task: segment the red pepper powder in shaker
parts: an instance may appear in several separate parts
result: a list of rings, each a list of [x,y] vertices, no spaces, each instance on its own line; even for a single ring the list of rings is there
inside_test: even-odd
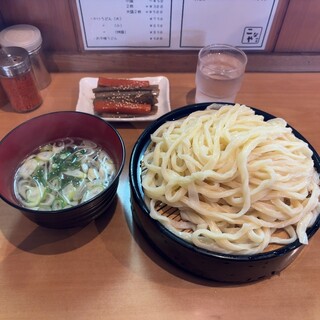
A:
[[[31,65],[28,53],[25,49],[18,47],[8,47],[0,49],[0,81],[3,88],[6,93],[10,103],[13,109],[18,112],[26,112],[31,111],[39,107],[42,103],[42,99],[37,87]]]
[[[0,82],[0,108],[5,106],[8,103],[8,99],[6,94]]]

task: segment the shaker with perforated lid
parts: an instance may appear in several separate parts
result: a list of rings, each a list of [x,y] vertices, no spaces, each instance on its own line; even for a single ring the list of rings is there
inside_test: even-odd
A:
[[[31,111],[39,107],[42,103],[42,98],[37,87],[31,65],[30,59],[28,53],[24,48],[18,47],[6,47],[0,49],[0,82],[6,94],[13,109],[18,112],[26,112]]]
[[[0,33],[0,45],[3,47],[21,47],[25,49],[29,54],[33,71],[35,76],[38,87],[40,90],[45,88],[51,83],[51,78],[43,61],[42,56],[42,52],[41,48],[42,44],[42,38],[40,30],[36,27],[31,25],[23,24],[14,25],[4,29]]]

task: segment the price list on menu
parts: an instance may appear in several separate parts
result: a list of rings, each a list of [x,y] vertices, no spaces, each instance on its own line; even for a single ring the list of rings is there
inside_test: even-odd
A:
[[[226,43],[247,49],[264,50],[279,0],[155,0],[77,0],[77,7],[84,46],[84,50],[110,50],[114,49],[129,50],[139,49],[144,50],[152,49],[163,50],[188,50],[197,49],[211,43]]]

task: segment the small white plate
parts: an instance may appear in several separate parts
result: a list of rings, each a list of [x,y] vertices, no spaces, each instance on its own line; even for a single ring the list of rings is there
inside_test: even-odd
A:
[[[124,122],[141,121],[150,121],[154,120],[158,118],[162,115],[170,111],[171,109],[169,97],[169,82],[167,78],[163,76],[159,76],[155,77],[129,78],[135,80],[145,80],[149,81],[150,85],[159,85],[159,93],[157,107],[157,112],[151,115],[135,116],[136,115],[130,116],[126,115],[125,117],[117,114],[111,117],[103,117],[104,120],[111,121],[120,121]],[[94,114],[93,104],[94,94],[92,90],[97,87],[98,78],[85,77],[80,79],[79,86],[79,95],[77,104],[76,111],[85,112],[90,114]]]

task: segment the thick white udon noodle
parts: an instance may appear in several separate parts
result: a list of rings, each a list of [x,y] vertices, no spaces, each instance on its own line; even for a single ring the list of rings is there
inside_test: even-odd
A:
[[[152,142],[144,156],[143,165],[146,169],[142,176],[142,184],[146,197],[149,201],[151,217],[158,220],[173,233],[199,247],[218,252],[238,254],[251,254],[263,252],[268,245],[273,243],[284,245],[293,242],[298,238],[301,243],[308,244],[306,229],[315,222],[320,208],[319,201],[320,190],[319,185],[319,175],[315,170],[311,151],[306,143],[295,137],[283,119],[277,118],[267,121],[248,107],[238,104],[234,106],[225,105],[218,110],[209,108],[203,111],[197,111],[182,119],[165,123],[151,135]],[[155,207],[157,201],[179,209],[182,220],[177,222],[159,213]],[[286,236],[281,238],[274,232],[284,229]],[[191,228],[194,232],[184,232]]]

